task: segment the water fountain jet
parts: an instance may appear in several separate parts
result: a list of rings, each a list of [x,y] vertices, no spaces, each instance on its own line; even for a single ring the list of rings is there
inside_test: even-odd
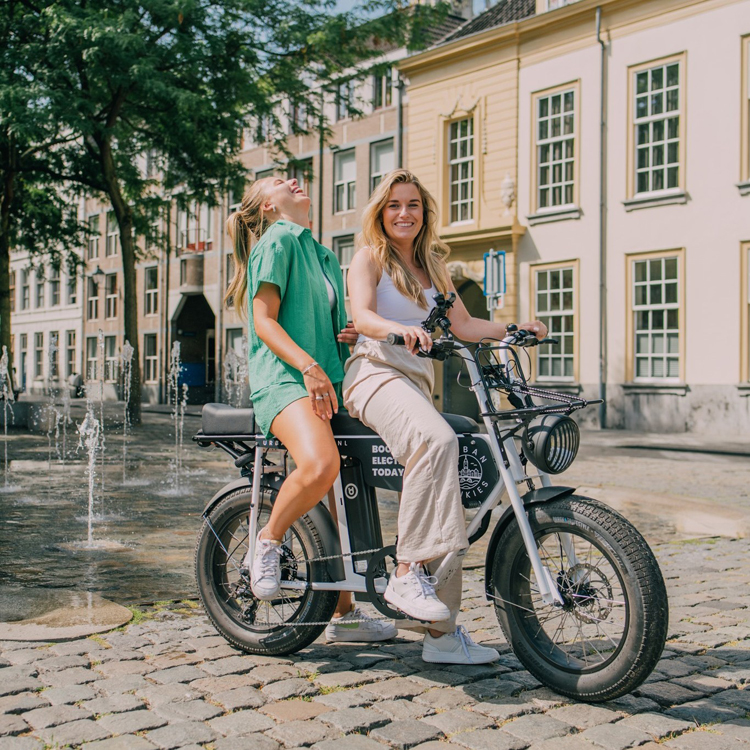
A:
[[[3,402],[4,449],[4,492],[12,491],[9,481],[8,440],[8,420],[14,420],[14,415],[12,405],[14,401],[14,393],[10,386],[9,367],[9,359],[7,346],[3,345],[0,360],[0,396]]]

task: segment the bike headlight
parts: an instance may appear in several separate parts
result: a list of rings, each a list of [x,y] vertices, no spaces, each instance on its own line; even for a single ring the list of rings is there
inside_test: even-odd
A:
[[[563,472],[571,465],[577,454],[580,441],[580,435],[577,423],[568,416],[556,414],[548,414],[536,418],[527,425],[523,438],[523,452],[529,462],[545,473],[556,474]]]

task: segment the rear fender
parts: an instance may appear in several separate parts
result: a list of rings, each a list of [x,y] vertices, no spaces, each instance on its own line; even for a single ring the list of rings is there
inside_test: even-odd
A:
[[[337,529],[328,510],[322,503],[318,503],[307,514],[310,521],[317,531],[322,541],[326,556],[335,555],[341,555],[340,542]],[[253,477],[249,475],[230,482],[220,489],[207,504],[202,514],[205,519],[223,499],[233,492],[239,489],[251,489]],[[328,574],[332,581],[344,580],[345,576],[342,557],[338,557],[325,561]],[[263,486],[278,491],[283,483],[285,478],[276,473],[270,473],[263,478]]]
[[[485,595],[489,600],[492,595],[492,568],[499,541],[503,533],[514,517],[513,506],[509,505],[496,524],[489,542],[485,562]],[[544,487],[530,491],[523,495],[522,499],[525,507],[550,502],[556,499],[569,496],[575,492],[575,488],[560,486]]]

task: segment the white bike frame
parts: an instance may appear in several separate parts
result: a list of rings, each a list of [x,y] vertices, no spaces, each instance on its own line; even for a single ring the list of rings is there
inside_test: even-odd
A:
[[[487,434],[474,434],[475,438],[487,440],[502,480],[498,482],[488,498],[481,505],[467,527],[467,536],[471,537],[480,527],[485,516],[500,503],[503,493],[507,491],[537,582],[540,595],[545,604],[564,604],[550,571],[542,562],[518,487],[529,479],[520,460],[513,436],[509,433],[503,440],[502,448],[495,431],[489,394],[483,384],[476,361],[467,348],[455,341],[454,350],[464,361],[471,383],[469,387],[477,398]],[[365,576],[355,571],[348,529],[348,522],[340,474],[333,484],[334,501],[336,505],[341,552],[345,576],[343,580],[328,582],[282,581],[281,587],[287,589],[333,590],[366,593]],[[249,548],[246,559],[253,560],[258,521],[261,481],[264,472],[263,457],[268,448],[256,444],[255,450],[251,508],[249,520]],[[434,574],[438,580],[437,588],[458,569],[467,550],[447,554]],[[575,553],[569,535],[562,534],[562,541],[570,566],[576,565]],[[507,348],[499,348],[497,353],[511,380],[516,380],[508,366],[510,357]],[[544,488],[552,485],[549,475],[539,470],[538,477]],[[387,580],[379,577],[374,583],[379,594],[385,591]],[[501,341],[507,346],[511,346],[515,338],[511,335]],[[339,438],[353,439],[352,436],[333,436]]]

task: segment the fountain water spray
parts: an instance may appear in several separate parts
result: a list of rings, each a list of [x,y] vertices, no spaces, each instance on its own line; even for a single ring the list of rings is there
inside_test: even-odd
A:
[[[4,487],[7,492],[9,488],[8,434],[8,423],[9,419],[14,420],[14,415],[12,407],[12,403],[14,400],[14,393],[10,386],[9,369],[9,359],[7,346],[3,345],[0,360],[0,397],[3,401],[4,450]]]
[[[175,440],[175,454],[172,466],[172,475],[170,483],[174,492],[179,492],[182,478],[182,462],[184,419],[187,404],[188,386],[184,383],[180,384],[180,377],[183,369],[180,354],[180,342],[174,341],[171,352],[168,379],[168,402],[173,408],[172,412]]]
[[[88,461],[86,473],[88,484],[88,529],[87,546],[93,546],[93,518],[94,496],[96,480],[96,467],[97,453],[100,447],[100,434],[101,426],[95,416],[92,401],[87,398],[87,411],[85,419],[78,427],[79,437],[79,448],[85,448],[88,455]]]
[[[241,407],[245,388],[248,384],[248,356],[246,335],[242,334],[241,347],[239,354],[233,346],[229,348],[224,358],[223,367],[223,381],[225,397],[230,406]]]
[[[62,456],[62,463],[65,464],[67,453],[67,426],[73,422],[71,415],[71,398],[69,388],[64,386],[62,392],[62,407],[61,418],[63,429]]]
[[[129,408],[131,395],[133,358],[134,350],[130,343],[126,340],[121,352],[122,370],[124,386],[124,409],[123,432],[123,454],[122,458],[123,474],[123,484],[126,480],[127,449],[131,424]]]
[[[60,425],[62,414],[56,407],[57,390],[55,380],[56,375],[59,349],[57,335],[52,334],[50,338],[47,350],[47,389],[49,401],[47,408],[47,415],[48,427],[47,431],[48,443],[48,471],[51,471],[52,453],[52,438],[53,432],[55,437],[55,452],[59,461],[61,457],[60,450]]]
[[[104,422],[104,395],[105,373],[105,343],[103,330],[99,329],[97,334],[98,348],[98,364],[97,371],[99,382],[99,425],[100,423],[99,435],[101,443],[100,448],[101,478],[101,491],[103,497],[104,491],[104,461],[105,445]]]

